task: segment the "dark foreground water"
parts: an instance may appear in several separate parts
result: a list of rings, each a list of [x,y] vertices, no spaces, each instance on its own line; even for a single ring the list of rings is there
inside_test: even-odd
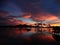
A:
[[[0,28],[0,44],[4,45],[2,44],[6,45],[4,44],[13,45],[60,45],[60,42],[57,41],[53,38],[52,33],[53,33],[53,29],[51,28],[42,28],[38,29],[34,28],[29,29],[28,27],[28,29],[22,28]]]

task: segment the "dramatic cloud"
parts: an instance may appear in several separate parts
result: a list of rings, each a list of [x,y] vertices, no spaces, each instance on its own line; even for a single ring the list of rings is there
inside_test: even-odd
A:
[[[26,22],[21,20],[16,20],[16,18],[11,16],[12,17],[7,17],[9,16],[9,12],[5,11],[0,11],[0,26],[7,25],[17,25],[22,24],[26,24]]]
[[[21,20],[17,20],[14,18],[0,18],[0,24],[1,26],[6,25],[17,25],[22,24],[26,24],[26,22]]]
[[[8,25],[17,25],[22,24],[26,24],[26,22],[21,20],[17,20],[14,18],[10,19],[7,20]]]
[[[17,16],[12,15],[6,16],[10,18],[12,17],[13,18],[27,18],[25,19],[31,18],[32,14],[30,13],[24,13],[21,15],[15,15]]]
[[[17,22],[20,23],[20,21],[17,20],[16,22],[16,20],[17,18],[21,18],[21,20],[24,20],[24,21],[31,22],[32,19],[34,21],[40,22],[40,21],[45,21],[45,22],[53,22],[53,21],[56,22],[56,21],[59,22],[60,14],[57,14],[60,13],[60,3],[59,2],[60,2],[60,0],[3,0],[1,3],[2,4],[2,7],[0,6],[1,7],[1,10],[5,10],[5,11],[12,12],[10,13],[11,15],[8,16],[8,17],[5,18],[5,19],[7,18],[8,20],[13,20],[13,21],[10,21],[12,23],[14,22],[14,23],[17,23]],[[5,17],[5,16],[2,15],[5,15],[5,13],[0,13],[0,17],[2,17],[2,16]],[[26,20],[26,19],[29,19],[29,20]],[[10,19],[8,19],[9,17]],[[14,18],[16,18],[15,20]],[[7,13],[6,16],[7,16]],[[13,19],[10,18],[13,18]],[[45,13],[45,12],[47,12]],[[46,14],[46,13],[48,13]],[[56,3],[55,2],[56,2]],[[23,19],[24,18],[24,19]],[[19,19],[20,20],[20,19]]]
[[[26,19],[31,18],[32,15],[30,13],[26,13],[21,16],[23,18],[28,18]]]
[[[48,14],[43,14],[45,13],[41,14],[37,14],[33,16],[32,15],[32,20],[37,21],[47,21],[58,20],[58,17],[52,14],[46,13]]]

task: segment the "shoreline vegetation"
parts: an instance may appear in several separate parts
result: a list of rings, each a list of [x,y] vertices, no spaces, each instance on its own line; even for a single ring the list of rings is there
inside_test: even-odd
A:
[[[59,30],[60,26],[49,26],[49,27],[37,26],[25,25],[26,24],[22,25],[5,25],[1,26],[0,24],[0,28],[52,28],[57,29],[58,28]]]

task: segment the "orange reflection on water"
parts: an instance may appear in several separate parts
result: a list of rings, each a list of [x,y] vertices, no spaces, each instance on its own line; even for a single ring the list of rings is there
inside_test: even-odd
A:
[[[55,41],[53,37],[51,36],[53,35],[49,35],[41,34],[37,34],[33,35],[33,38],[37,40],[44,41],[52,41],[50,42]]]
[[[30,28],[32,29],[28,32],[32,32],[32,33],[36,32],[35,29],[36,28]]]
[[[21,28],[23,29],[20,29],[20,34],[23,34],[27,32],[25,28]]]
[[[20,34],[24,34],[28,32],[25,28],[20,29],[18,28],[12,28],[10,29],[6,29],[8,30],[4,32],[7,34],[8,34],[8,36],[16,37],[16,36]],[[51,34],[37,34],[38,32],[37,33],[35,28],[31,28],[31,30],[29,32],[33,33],[36,32],[35,34],[36,34],[34,38],[37,38],[37,40],[47,40],[54,41],[54,39]],[[52,28],[48,29],[50,28],[42,28],[42,31],[51,32],[52,32]],[[33,35],[33,34],[32,33],[32,35]],[[26,38],[26,37],[25,36],[25,38]]]
[[[40,28],[38,29],[42,30],[43,33],[44,31],[47,32],[53,32],[53,29],[51,28]]]

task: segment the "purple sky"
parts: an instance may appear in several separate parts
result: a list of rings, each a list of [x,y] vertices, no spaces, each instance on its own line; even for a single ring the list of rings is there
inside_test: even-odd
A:
[[[26,21],[27,22],[37,21],[37,22],[40,22],[40,21],[44,20],[44,22],[60,22],[60,1],[59,0],[2,0],[0,3],[1,3],[0,8],[1,11],[6,11],[9,12],[9,16],[13,18],[16,18],[18,20]],[[31,17],[27,18],[26,17],[30,16],[31,13]],[[26,14],[27,13],[27,14]],[[25,16],[26,15],[26,16]],[[20,16],[20,17],[19,16]]]

